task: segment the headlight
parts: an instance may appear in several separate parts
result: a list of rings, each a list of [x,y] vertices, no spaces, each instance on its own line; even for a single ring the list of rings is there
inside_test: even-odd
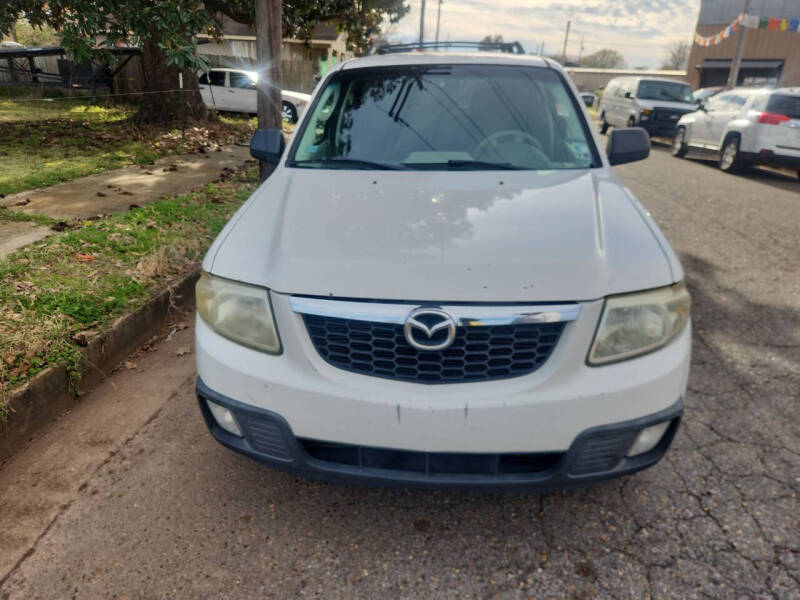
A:
[[[689,320],[690,310],[690,296],[683,282],[675,285],[646,292],[610,297],[606,300],[600,323],[588,356],[588,363],[594,365],[602,364],[634,357],[652,351],[665,345],[679,333]]]
[[[217,333],[231,340],[254,349],[273,354],[281,353],[281,345],[272,313],[268,291],[263,288],[240,283],[203,273],[196,286],[196,300],[198,315]]]

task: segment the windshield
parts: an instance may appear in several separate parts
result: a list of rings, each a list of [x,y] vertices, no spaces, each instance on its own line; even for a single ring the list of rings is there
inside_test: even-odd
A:
[[[417,67],[357,69],[338,71],[320,93],[312,114],[306,119],[289,166],[316,168],[411,169],[447,170],[530,169],[568,169],[585,168],[600,164],[583,118],[573,97],[555,70],[535,67],[460,65],[434,65]]]
[[[693,102],[691,87],[687,84],[678,82],[650,81],[640,81],[636,98],[647,100],[656,100],[689,103]]]

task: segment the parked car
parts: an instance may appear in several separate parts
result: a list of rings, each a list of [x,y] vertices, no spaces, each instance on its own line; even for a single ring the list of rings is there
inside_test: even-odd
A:
[[[702,104],[706,103],[709,99],[725,89],[725,87],[721,86],[712,87],[700,88],[696,90],[692,93],[692,97],[695,104]]]
[[[593,107],[597,100],[597,95],[593,92],[581,92],[580,94],[583,101],[587,107]]]
[[[253,71],[222,68],[214,68],[207,74],[200,75],[199,80],[201,96],[206,106],[219,110],[256,114],[257,110],[257,100],[256,83],[259,75]],[[282,118],[292,123],[296,123],[302,111],[310,100],[310,95],[290,91],[282,90]]]
[[[647,130],[651,135],[671,137],[680,116],[696,109],[692,96],[691,88],[688,84],[675,80],[646,77],[622,77],[612,79],[606,87],[598,107],[601,131],[604,135],[610,126],[617,127],[627,127],[640,126]]]
[[[681,117],[673,142],[672,155],[683,158],[689,152],[709,154],[716,157],[722,170],[728,172],[735,172],[748,165],[769,165],[790,167],[796,169],[800,178],[800,88],[758,89],[738,88],[717,95],[698,110]]]
[[[415,53],[368,56],[338,65],[322,81],[286,148],[280,130],[258,130],[251,143],[252,156],[275,165],[275,170],[227,224],[206,255],[197,289],[196,359],[198,404],[212,435],[222,444],[283,471],[331,481],[393,485],[539,489],[565,487],[619,476],[653,465],[665,454],[679,425],[690,362],[690,301],[681,264],[653,220],[612,171],[611,165],[643,159],[650,151],[648,134],[639,128],[612,131],[604,153],[575,86],[560,64],[538,56]]]

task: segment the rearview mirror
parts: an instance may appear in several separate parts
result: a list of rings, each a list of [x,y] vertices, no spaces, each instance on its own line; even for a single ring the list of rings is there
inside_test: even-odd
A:
[[[286,145],[281,129],[258,129],[253,136],[250,143],[250,153],[252,157],[269,164],[277,165],[280,160]]]
[[[640,127],[632,127],[634,128],[615,129],[611,131],[606,149],[609,161],[612,166],[642,160],[648,157],[650,152],[650,140],[649,135],[646,130]]]

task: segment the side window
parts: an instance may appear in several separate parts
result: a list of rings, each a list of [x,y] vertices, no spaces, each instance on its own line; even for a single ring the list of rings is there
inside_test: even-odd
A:
[[[198,84],[208,84],[208,78],[207,74],[203,73],[199,78],[198,82],[200,83]]]
[[[734,94],[727,93],[716,96],[709,102],[708,107],[709,110],[716,110],[714,111],[724,110],[728,107],[731,100]]]
[[[255,89],[256,85],[255,81],[249,74],[240,72],[230,72],[230,87],[234,88],[251,89]]]
[[[216,86],[225,86],[225,71],[216,71],[212,70],[210,74],[210,84]]]
[[[733,109],[742,108],[746,102],[746,97],[737,94],[732,97],[731,102],[731,108]]]

